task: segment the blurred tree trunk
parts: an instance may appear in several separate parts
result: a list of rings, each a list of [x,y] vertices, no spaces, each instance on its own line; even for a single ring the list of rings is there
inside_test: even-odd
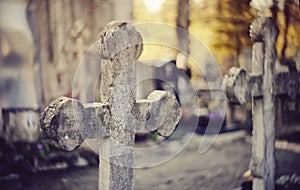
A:
[[[299,4],[299,0],[285,0],[281,6],[278,2],[274,2],[273,6],[271,7],[272,15],[273,18],[276,22],[280,30],[277,50],[278,52],[278,56],[280,60],[281,64],[288,66],[295,66],[295,62],[291,59],[291,55],[290,46],[299,46],[297,42],[294,42],[288,38],[291,38],[288,36],[292,36],[295,35],[293,31],[294,25],[298,25],[299,23],[299,13],[294,14],[293,11],[295,9],[299,11],[300,9]],[[289,29],[292,28],[292,30]]]
[[[187,65],[187,58],[190,52],[189,49],[188,29],[190,21],[189,20],[189,10],[190,12],[189,0],[178,0],[177,10],[178,12],[176,23],[177,25],[177,30],[176,28],[178,43],[178,50],[177,61],[176,63],[177,67],[186,71],[188,70]]]
[[[288,30],[290,21],[290,13],[289,8],[287,4],[288,3],[285,3],[284,8],[285,25],[284,30],[284,42],[281,52],[282,59],[285,59],[286,55],[286,51],[288,43],[288,39],[287,38],[288,34]]]

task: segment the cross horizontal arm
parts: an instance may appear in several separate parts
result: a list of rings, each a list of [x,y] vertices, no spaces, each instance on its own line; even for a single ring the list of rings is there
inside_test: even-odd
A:
[[[60,97],[52,101],[42,114],[40,121],[42,132],[43,138],[48,140],[50,144],[62,149],[69,151],[71,151],[78,147],[85,139],[89,139],[96,138],[100,135],[106,136],[108,132],[106,128],[102,128],[101,126],[109,126],[105,123],[109,121],[109,106],[105,104],[100,103],[96,103],[86,104],[82,105],[79,101],[71,98],[64,97]]]
[[[46,139],[53,145],[64,150],[71,151],[78,147],[86,139],[98,138],[100,136],[109,136],[110,132],[109,123],[111,118],[110,107],[108,104],[100,103],[96,103],[82,104],[77,100],[65,97],[61,97],[52,101],[42,114],[40,121],[43,137]],[[170,92],[154,90],[147,99],[139,100],[136,102],[132,111],[134,118],[133,117],[136,132],[149,132],[157,130],[160,135],[165,136],[170,136],[173,132],[181,116],[181,110],[174,94]]]
[[[136,122],[135,123],[136,128],[136,132],[149,132],[157,130],[158,133],[163,136],[170,136],[174,131],[178,122],[181,117],[181,111],[180,106],[176,99],[175,95],[172,93],[167,91],[163,91],[155,90],[149,95],[147,99],[137,100],[133,110],[133,115],[135,115]]]
[[[223,84],[226,89],[226,93],[229,98],[231,102],[236,102],[240,104],[244,104],[250,101],[252,97],[257,97],[262,96],[263,91],[262,87],[263,77],[261,76],[254,76],[248,75],[246,71],[240,68],[232,67],[228,72],[224,78]],[[279,73],[275,75],[275,88],[272,93],[276,95],[287,95],[293,99],[295,98],[299,91],[299,75],[296,70],[289,69],[289,72]]]

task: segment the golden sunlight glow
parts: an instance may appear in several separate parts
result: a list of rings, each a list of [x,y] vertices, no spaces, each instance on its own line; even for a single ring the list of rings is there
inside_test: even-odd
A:
[[[146,5],[148,10],[153,13],[159,12],[161,8],[161,6],[164,2],[166,0],[143,0],[145,4]]]

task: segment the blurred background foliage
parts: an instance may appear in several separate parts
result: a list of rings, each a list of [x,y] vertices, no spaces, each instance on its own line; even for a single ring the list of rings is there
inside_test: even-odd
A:
[[[240,66],[239,57],[243,54],[245,49],[251,52],[252,43],[249,34],[249,27],[257,12],[250,7],[250,0],[186,0],[189,4],[189,12],[187,20],[189,33],[196,37],[206,46],[211,50],[221,68],[223,74],[232,66]],[[278,60],[284,60],[296,57],[300,50],[300,7],[289,0],[284,0],[281,4],[276,6],[270,14],[276,21],[280,31],[277,43]],[[133,13],[135,23],[156,22],[176,25],[176,18],[181,14],[177,11],[180,0],[156,0],[156,6],[150,5],[151,0],[134,0]],[[141,58],[144,59],[153,57],[153,55],[158,55],[165,56],[167,50],[169,56],[176,58],[176,50],[171,50],[165,47],[161,47],[150,45],[146,45],[145,50]],[[177,41],[176,32],[169,34],[164,34],[164,31],[156,31],[162,35],[172,36]],[[247,64],[251,63],[248,58]],[[251,54],[247,57],[251,59]],[[189,61],[191,67],[192,63]]]

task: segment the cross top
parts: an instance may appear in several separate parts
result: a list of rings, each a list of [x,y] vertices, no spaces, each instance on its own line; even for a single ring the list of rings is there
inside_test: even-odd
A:
[[[139,57],[143,50],[142,38],[139,32],[133,26],[126,22],[119,22],[115,21],[110,23],[105,27],[103,31],[100,32],[98,37],[99,49],[99,53],[101,57],[105,59],[109,59],[117,56],[121,58],[125,58],[130,60],[131,58],[135,60]]]
[[[276,41],[278,31],[278,27],[275,24],[273,19],[269,17],[258,16],[252,23],[250,26],[250,36],[253,42],[266,41],[264,38],[267,38],[267,36],[276,36],[274,40]]]

